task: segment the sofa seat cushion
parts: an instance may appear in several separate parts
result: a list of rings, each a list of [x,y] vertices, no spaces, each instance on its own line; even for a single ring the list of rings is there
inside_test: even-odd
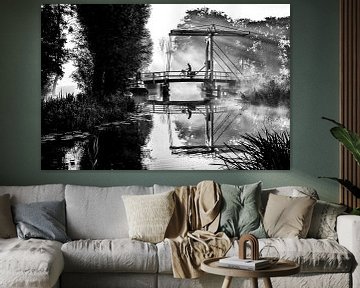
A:
[[[302,273],[312,272],[313,273],[321,273],[334,272],[338,273],[343,272],[350,272],[354,264],[354,259],[352,254],[343,246],[342,246],[336,241],[328,239],[315,239],[309,238],[305,239],[293,238],[269,238],[265,239],[259,239],[259,251],[265,246],[274,246],[278,252],[281,259],[285,259],[293,261],[300,265]],[[236,255],[238,248],[237,241],[228,253],[228,256]],[[276,255],[267,255],[271,257]]]
[[[133,240],[126,238],[120,239],[88,240],[80,240],[68,242],[63,245],[61,249],[63,253],[65,262],[65,272],[121,272],[144,273],[156,273],[158,267],[156,246],[150,243]]]
[[[9,239],[0,239],[0,287],[17,287],[21,288],[25,287],[29,288],[34,287],[40,288],[44,287],[48,288],[54,286],[63,270],[64,264],[64,260],[61,251],[61,243],[54,241],[35,239],[24,240],[16,238]]]
[[[278,238],[268,238],[266,239],[259,239],[259,249],[261,250],[265,245],[274,246],[277,250],[279,252],[280,258],[294,261],[300,265],[302,273],[325,273],[329,272],[331,273],[350,272],[354,264],[353,255],[344,247],[334,240],[326,239],[318,239]],[[159,273],[166,274],[172,273],[171,258],[171,249],[166,240],[157,244],[159,264]],[[233,256],[238,255],[238,243],[236,240],[227,254],[227,256]]]

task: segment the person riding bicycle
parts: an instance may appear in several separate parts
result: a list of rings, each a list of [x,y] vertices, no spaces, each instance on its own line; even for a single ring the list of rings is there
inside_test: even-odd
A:
[[[190,64],[188,62],[187,64],[188,68],[187,68],[186,72],[187,70],[187,75],[190,76],[191,74],[192,68]]]
[[[190,64],[188,62],[187,64],[188,68],[186,69],[187,73],[187,76],[191,78],[193,78],[195,74],[195,72],[192,72],[192,68]]]

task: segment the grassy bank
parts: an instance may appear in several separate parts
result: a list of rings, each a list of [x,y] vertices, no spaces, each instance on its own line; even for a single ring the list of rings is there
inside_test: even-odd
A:
[[[41,122],[42,128],[41,132],[43,136],[50,133],[61,133],[71,131],[92,131],[95,126],[105,123],[125,120],[129,112],[133,112],[135,109],[134,101],[130,97],[126,97],[120,94],[116,94],[108,97],[103,101],[101,103],[84,95],[80,94],[75,97],[71,93],[66,96],[67,97],[50,99],[41,103],[42,123]]]

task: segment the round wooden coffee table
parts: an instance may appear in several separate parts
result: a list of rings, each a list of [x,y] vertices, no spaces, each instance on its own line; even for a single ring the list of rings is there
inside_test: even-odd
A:
[[[268,268],[259,270],[248,270],[233,268],[219,266],[218,260],[222,258],[212,258],[203,261],[201,265],[201,270],[211,274],[221,275],[225,277],[222,288],[229,288],[233,277],[252,278],[253,288],[258,288],[258,278],[263,278],[264,282],[266,288],[272,288],[270,277],[274,277],[287,276],[299,273],[300,269],[299,265],[294,262],[286,260],[280,260],[275,264]]]

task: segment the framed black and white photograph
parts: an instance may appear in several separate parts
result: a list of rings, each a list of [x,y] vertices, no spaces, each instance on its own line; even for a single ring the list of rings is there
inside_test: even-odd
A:
[[[42,4],[41,9],[41,169],[46,170],[290,170],[290,70],[291,47],[290,40],[290,4],[54,4]]]

